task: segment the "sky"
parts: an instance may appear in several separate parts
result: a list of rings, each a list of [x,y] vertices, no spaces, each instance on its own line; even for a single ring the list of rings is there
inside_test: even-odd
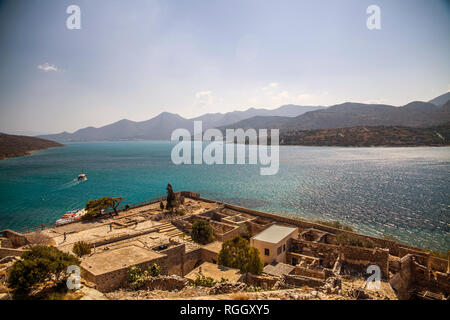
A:
[[[243,110],[251,107],[272,109],[287,104],[327,106],[345,102],[381,103],[400,106],[415,100],[427,101],[450,90],[450,0],[339,0],[302,1],[298,0],[89,0],[85,1],[43,0],[0,0],[0,132],[30,134],[69,132],[88,126],[99,127],[125,118],[134,121],[147,120],[164,111],[175,113],[187,118],[209,113]],[[381,30],[368,30],[366,23],[369,15],[365,12],[370,4],[380,7]],[[67,29],[66,22],[70,15],[65,12],[70,5],[80,6],[81,29]]]

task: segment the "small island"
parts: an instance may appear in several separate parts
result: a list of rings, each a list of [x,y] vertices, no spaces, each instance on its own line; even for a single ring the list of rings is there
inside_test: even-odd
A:
[[[65,145],[53,141],[39,138],[26,136],[12,135],[0,133],[0,160],[7,158],[29,155],[33,151],[51,148],[56,147],[61,147]]]

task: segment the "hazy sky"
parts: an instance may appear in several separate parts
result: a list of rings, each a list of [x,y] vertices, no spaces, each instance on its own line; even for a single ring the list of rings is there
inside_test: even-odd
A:
[[[41,0],[0,1],[0,131],[54,133],[66,130],[70,132],[86,126],[100,126],[125,118],[136,121],[149,119],[166,110],[189,118],[209,112],[225,112],[256,107],[274,108],[287,103],[306,105],[330,105],[347,101],[382,103],[402,105],[414,100],[426,101],[448,91],[450,86],[450,1],[446,0],[369,0],[312,1],[232,0],[95,0],[81,1]],[[66,26],[66,7],[76,3],[81,9],[81,30],[69,30]],[[366,9],[371,3],[381,7],[381,30],[368,30]]]

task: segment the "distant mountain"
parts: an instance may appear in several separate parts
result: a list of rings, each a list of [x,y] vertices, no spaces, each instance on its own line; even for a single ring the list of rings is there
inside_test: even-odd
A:
[[[64,146],[56,142],[38,138],[34,137],[13,135],[5,134],[0,132],[0,159],[28,155],[31,151],[50,148],[55,147],[59,147]]]
[[[192,120],[199,120],[203,121],[203,129],[215,128],[232,124],[242,120],[257,116],[274,116],[291,117],[295,117],[310,111],[314,111],[323,109],[326,107],[316,106],[300,106],[290,104],[292,105],[284,105],[278,108],[273,110],[265,109],[261,109],[251,108],[244,111],[237,111],[229,112],[224,114],[220,113],[210,113],[191,119]]]
[[[433,104],[437,106],[442,106],[450,100],[450,92],[448,92],[446,93],[441,95],[429,101],[428,102]]]
[[[321,110],[309,112],[293,118],[279,117],[255,117],[247,119],[225,127],[221,127],[221,129],[230,128],[242,128],[244,129],[253,128],[257,129],[262,128],[278,128],[282,131],[295,130],[328,129],[335,128],[361,126],[393,126],[416,127],[428,127],[438,125],[450,121],[450,110],[444,106],[440,108],[431,103],[415,101],[408,104],[402,107],[396,107],[388,105],[352,103],[349,102],[337,105]]]
[[[99,128],[89,127],[81,129],[73,133],[64,132],[59,134],[45,135],[39,137],[49,139],[61,142],[86,141],[104,141],[127,140],[169,140],[171,135],[172,131],[178,128],[185,128],[191,131],[193,130],[193,121],[184,118],[176,114],[164,112],[153,118],[140,122],[136,122],[124,119],[108,125]]]
[[[172,132],[178,128],[184,128],[193,131],[193,121],[198,120],[203,120],[203,130],[210,128],[247,128],[278,128],[282,131],[295,130],[327,129],[332,128],[362,126],[393,126],[416,127],[428,127],[437,125],[450,121],[450,108],[445,104],[441,106],[426,102],[414,101],[402,107],[396,107],[388,105],[353,103],[349,102],[332,106],[327,108],[323,107],[286,105],[273,110],[251,108],[247,110],[224,113],[210,113],[191,119],[187,119],[175,114],[164,112],[154,118],[140,122],[131,121],[125,119],[99,128],[89,127],[71,133],[63,132],[59,134],[43,135],[38,137],[62,142],[79,141],[147,140],[169,140]],[[445,94],[432,100],[436,102],[445,100]]]
[[[426,128],[419,128],[392,126],[362,126],[341,128],[308,130],[290,131],[285,133],[280,136],[280,145],[287,145],[326,146],[348,146],[361,147],[384,146],[450,146],[450,122],[436,127]]]
[[[191,119],[186,119],[176,114],[164,112],[154,118],[141,122],[137,122],[124,119],[108,125],[99,128],[89,127],[81,129],[73,133],[63,132],[58,134],[42,135],[38,137],[62,142],[81,141],[103,141],[126,140],[169,140],[173,131],[178,128],[185,128],[192,132],[194,120],[203,120],[203,130],[230,124],[249,118],[256,115],[265,115],[270,116],[279,114],[285,116],[296,116],[312,110],[320,110],[324,107],[308,107],[292,105],[286,105],[273,110],[251,108],[245,111],[236,111],[223,114],[219,113],[207,114]]]

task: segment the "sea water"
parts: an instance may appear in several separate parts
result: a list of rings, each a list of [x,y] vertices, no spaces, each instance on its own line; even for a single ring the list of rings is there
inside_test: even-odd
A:
[[[391,234],[401,241],[412,245],[445,251],[450,249],[450,148],[357,148],[280,146],[280,170],[275,176],[261,176],[259,165],[173,165],[170,156],[174,143],[147,141],[67,143],[65,147],[38,151],[29,156],[0,160],[0,230],[7,228],[16,229],[56,221],[68,210],[83,208],[88,200],[109,196],[126,198],[124,204],[137,202],[164,195],[167,183],[171,183],[175,191],[186,190],[197,192],[206,197],[264,211],[311,220],[334,220],[350,226],[356,231],[375,236]],[[87,181],[77,182],[77,176],[81,173],[87,174]]]

